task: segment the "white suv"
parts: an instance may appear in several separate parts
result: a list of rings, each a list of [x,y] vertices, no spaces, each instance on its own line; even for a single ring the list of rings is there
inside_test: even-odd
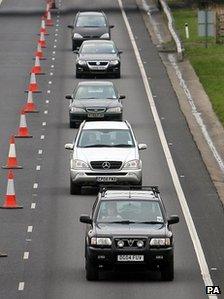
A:
[[[90,185],[95,186],[101,184],[125,184],[142,185],[142,162],[139,157],[139,151],[147,148],[147,144],[138,144],[130,125],[127,121],[93,121],[91,122],[83,122],[80,127],[73,143],[66,144],[65,148],[73,151],[70,164],[70,194],[79,194],[81,191],[81,187]]]

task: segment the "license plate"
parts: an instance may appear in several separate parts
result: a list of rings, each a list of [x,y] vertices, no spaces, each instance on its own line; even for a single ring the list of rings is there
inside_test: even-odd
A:
[[[98,177],[96,178],[97,182],[113,182],[117,181],[117,178],[113,177]]]
[[[117,261],[122,262],[143,262],[144,260],[144,255],[118,255],[117,257]]]
[[[104,114],[102,113],[88,113],[88,117],[93,118],[100,118],[104,117]]]

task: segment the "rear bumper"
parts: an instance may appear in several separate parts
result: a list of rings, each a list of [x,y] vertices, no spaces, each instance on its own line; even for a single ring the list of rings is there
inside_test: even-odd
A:
[[[74,123],[80,123],[85,120],[92,121],[90,120],[97,121],[102,120],[106,121],[113,120],[122,120],[122,113],[104,113],[104,116],[102,117],[96,118],[90,117],[89,118],[87,113],[69,113],[70,121]]]

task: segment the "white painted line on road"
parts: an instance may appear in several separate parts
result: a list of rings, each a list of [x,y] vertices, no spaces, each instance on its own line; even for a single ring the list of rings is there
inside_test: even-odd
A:
[[[128,20],[125,12],[123,8],[122,0],[117,0],[119,4],[122,14],[129,36],[131,42],[133,47],[136,58],[141,74],[145,89],[149,102],[154,120],[163,149],[167,162],[167,163],[180,204],[189,232],[194,248],[198,261],[200,267],[201,273],[205,286],[213,286],[213,282],[211,278],[204,252],[191,215],[184,193],[178,177],[178,176],[168,145],[162,126],[158,113],[147,78],[143,63],[138,50],[133,33]],[[212,296],[207,295],[211,299],[218,299],[216,295]]]
[[[32,233],[33,229],[33,226],[28,226],[27,231],[28,233]]]
[[[58,28],[56,28],[55,31],[58,32]]]
[[[51,85],[52,83],[52,81],[50,81],[47,83]]]
[[[60,24],[56,24],[57,28],[59,25]]]
[[[36,203],[31,203],[31,209],[35,209],[36,207]]]
[[[57,48],[57,45],[52,46],[55,48]]]
[[[54,68],[54,65],[51,65],[51,68]]]
[[[46,122],[42,122],[42,126],[46,126]]]
[[[56,60],[55,59],[55,57],[52,57],[52,61]]]
[[[180,85],[183,89],[190,105],[192,114],[195,117],[196,121],[200,128],[206,142],[210,149],[222,172],[224,173],[224,162],[218,152],[207,130],[200,112],[198,112],[193,98],[182,76],[182,74],[177,64],[176,63],[174,55],[169,54],[168,57],[176,73],[176,75],[179,80]]]
[[[37,171],[39,171],[41,167],[40,165],[37,165],[36,168]]]
[[[39,149],[38,152],[39,155],[42,155],[43,151],[42,149]]]
[[[55,55],[56,53],[56,51],[53,51],[52,54]]]
[[[50,94],[51,92],[51,90],[47,90],[47,93]]]
[[[38,187],[38,183],[34,183],[33,185],[33,189],[37,189]]]
[[[55,36],[58,36],[58,33],[55,33]]]
[[[54,42],[57,43],[57,39],[55,39]]]
[[[48,114],[48,110],[46,110],[45,109],[44,114]]]
[[[20,291],[24,290],[25,284],[25,282],[19,282],[18,290]]]
[[[29,259],[29,252],[24,252],[23,259],[25,260]]]
[[[44,101],[48,104],[49,102],[49,100]]]
[[[53,76],[54,73],[52,72],[50,72],[50,76]]]
[[[42,140],[45,139],[45,135],[41,135],[40,139]]]

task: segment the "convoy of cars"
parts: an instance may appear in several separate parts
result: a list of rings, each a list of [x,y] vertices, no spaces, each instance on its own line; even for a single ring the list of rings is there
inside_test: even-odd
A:
[[[127,121],[123,121],[123,107],[121,101],[125,96],[119,94],[113,83],[109,81],[92,80],[78,83],[72,95],[67,95],[66,99],[70,100],[69,111],[69,121],[71,129],[80,126],[75,139],[72,143],[66,143],[65,148],[72,151],[70,162],[70,194],[80,194],[84,186],[92,186],[101,188],[93,205],[91,216],[84,215],[80,216],[80,222],[86,223],[85,254],[86,276],[87,280],[99,280],[100,270],[112,270],[124,268],[147,270],[160,270],[162,280],[172,281],[174,277],[174,243],[171,225],[179,222],[179,216],[167,217],[164,205],[157,186],[142,186],[142,162],[139,156],[139,151],[147,148],[147,144],[138,144],[131,126]],[[109,75],[119,79],[121,66],[120,57],[121,53],[111,39],[110,30],[113,26],[109,25],[106,15],[102,12],[78,12],[72,25],[67,26],[72,30],[72,48],[76,56],[76,78],[93,75]]]

